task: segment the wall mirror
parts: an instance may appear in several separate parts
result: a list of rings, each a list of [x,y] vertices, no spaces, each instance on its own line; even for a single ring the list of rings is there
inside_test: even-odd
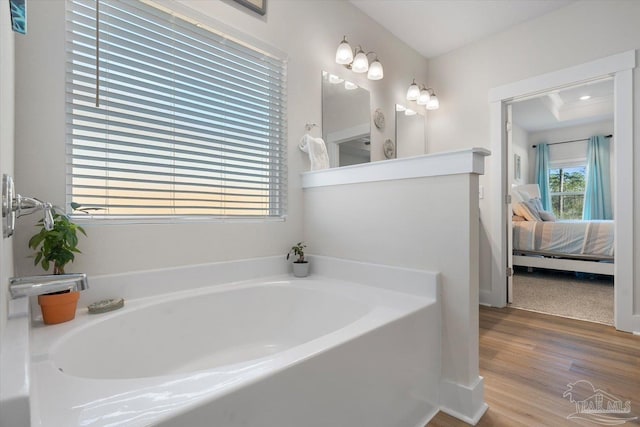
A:
[[[426,145],[425,116],[413,109],[396,103],[396,157],[398,158],[422,155],[426,153]]]
[[[323,71],[322,76],[322,132],[327,148],[331,167],[337,167],[370,162],[371,154],[371,120],[370,97],[369,91],[355,84],[336,75]]]

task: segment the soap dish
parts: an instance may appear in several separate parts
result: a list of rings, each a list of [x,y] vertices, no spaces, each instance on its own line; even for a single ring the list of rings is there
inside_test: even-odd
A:
[[[97,314],[104,313],[122,308],[124,305],[124,299],[120,298],[121,299],[109,299],[103,300],[93,303],[88,306],[88,314]]]

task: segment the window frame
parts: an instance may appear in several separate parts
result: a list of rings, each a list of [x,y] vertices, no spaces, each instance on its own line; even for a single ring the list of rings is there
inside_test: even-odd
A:
[[[585,186],[586,184],[586,176],[587,158],[580,158],[576,159],[557,161],[551,161],[547,170],[549,178],[551,177],[550,171],[553,170],[558,169],[562,170],[567,169],[583,167],[585,168]],[[550,187],[549,190],[550,199],[554,196],[583,196],[583,207],[584,205],[584,198],[586,191],[580,192],[573,191],[567,192],[552,192]],[[574,220],[578,220],[582,219],[582,215],[580,215],[580,218],[561,218],[560,214],[553,211],[553,202],[551,207],[553,214],[558,216],[558,219]]]
[[[138,0],[141,4],[152,7],[162,12],[238,44],[244,47],[281,62],[282,66],[282,89],[280,93],[280,103],[282,114],[281,125],[277,128],[282,132],[278,142],[281,151],[280,164],[270,163],[268,168],[277,167],[283,169],[277,176],[280,183],[279,196],[273,200],[273,187],[269,185],[268,206],[275,204],[279,206],[277,214],[268,213],[263,215],[193,214],[150,215],[146,214],[134,215],[120,215],[93,213],[79,213],[71,209],[71,203],[73,198],[72,187],[72,167],[69,160],[72,156],[69,152],[71,144],[71,136],[68,130],[66,143],[65,141],[67,163],[66,180],[67,189],[65,210],[70,217],[85,224],[157,224],[180,223],[205,223],[209,222],[218,223],[257,223],[280,222],[285,221],[287,217],[288,181],[288,164],[287,160],[288,142],[287,106],[288,102],[287,89],[288,54],[260,40],[256,39],[225,24],[203,13],[184,5],[175,3],[168,7],[149,0]],[[65,22],[68,26],[70,21],[69,17],[72,0],[66,0],[67,16]],[[65,74],[67,81],[72,73],[72,65],[68,65],[65,70]],[[68,116],[71,103],[68,92],[65,103]],[[67,58],[72,55],[68,51]]]

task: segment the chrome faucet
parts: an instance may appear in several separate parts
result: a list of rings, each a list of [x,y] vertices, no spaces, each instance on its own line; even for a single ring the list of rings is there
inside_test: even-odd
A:
[[[25,197],[15,193],[15,188],[13,180],[11,176],[3,174],[2,181],[2,220],[3,236],[7,238],[12,236],[15,230],[15,219],[32,213],[38,210],[44,210],[43,224],[45,229],[49,231],[54,229],[54,208],[52,204],[32,197]]]
[[[41,295],[56,292],[68,290],[73,291],[80,291],[88,289],[88,280],[86,274],[82,273],[77,273],[73,274],[49,275],[43,275],[19,277],[9,278],[9,290],[12,299],[29,296]]]

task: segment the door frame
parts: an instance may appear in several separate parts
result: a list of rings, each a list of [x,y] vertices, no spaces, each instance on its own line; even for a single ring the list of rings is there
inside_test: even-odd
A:
[[[487,304],[498,307],[506,306],[507,299],[507,228],[506,219],[509,206],[506,189],[507,176],[506,117],[506,103],[516,98],[540,94],[551,90],[612,76],[614,80],[614,131],[616,148],[614,152],[615,176],[614,192],[615,196],[615,255],[614,322],[617,329],[630,332],[640,332],[640,316],[633,313],[634,292],[633,197],[633,156],[633,70],[636,66],[635,49],[626,52],[490,89],[489,93],[490,115],[491,161],[493,172],[489,183],[490,191],[489,199],[491,218],[489,229],[492,259],[491,274],[491,291],[484,294]]]

